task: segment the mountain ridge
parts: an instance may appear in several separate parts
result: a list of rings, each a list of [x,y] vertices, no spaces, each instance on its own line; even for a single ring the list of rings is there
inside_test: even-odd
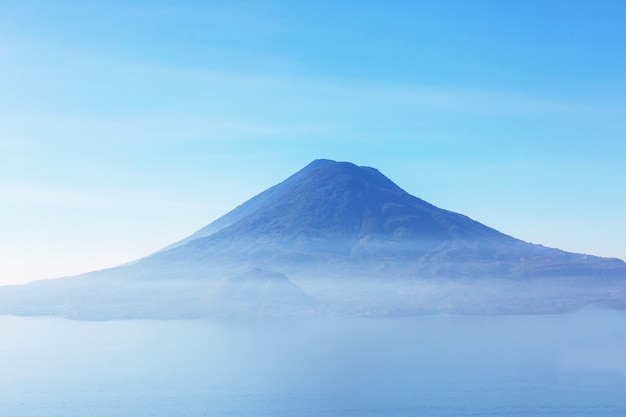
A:
[[[501,246],[526,251],[528,257],[536,256],[543,248],[506,235],[460,214],[441,209],[407,193],[374,168],[360,167],[350,163],[325,160],[317,160],[283,182],[268,190],[281,190],[261,204],[256,204],[251,210],[248,202],[238,207],[247,207],[246,216],[242,216],[208,235],[196,238],[188,247],[196,251],[217,246],[226,247],[232,242],[240,246],[239,251],[246,252],[245,245],[253,245],[258,239],[262,243],[269,241],[276,245],[282,242],[312,250],[316,242],[325,242],[328,248],[343,245],[363,249],[381,245],[407,248],[413,256],[442,257],[431,252],[441,246],[455,246],[449,242],[462,241],[467,248],[482,249],[482,255],[493,258],[504,257]],[[236,209],[211,224],[218,223],[232,214]],[[248,201],[254,202],[264,192]],[[248,238],[246,244],[242,243],[244,237]],[[219,252],[224,248],[212,249]]]
[[[319,158],[278,184],[260,193],[191,235],[133,263],[63,279],[11,289],[0,289],[0,312],[11,312],[11,302],[26,311],[50,311],[54,314],[82,317],[90,314],[97,317],[197,317],[242,314],[251,309],[258,314],[280,314],[280,306],[267,307],[285,299],[285,314],[344,315],[367,313],[383,315],[452,312],[517,313],[566,311],[591,305],[626,307],[626,265],[622,260],[572,253],[525,242],[500,232],[461,214],[442,209],[408,193],[374,168]],[[254,302],[242,307],[232,294],[254,294]],[[22,297],[42,304],[33,310],[20,303],[20,292],[25,293]],[[266,287],[256,288],[258,280],[233,277],[265,276]],[[309,300],[299,313],[292,300]],[[104,305],[98,294],[106,294],[111,305]],[[281,276],[286,280],[266,280]]]

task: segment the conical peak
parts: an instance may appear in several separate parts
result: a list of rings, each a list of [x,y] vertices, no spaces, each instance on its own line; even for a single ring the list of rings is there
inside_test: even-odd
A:
[[[498,232],[458,214],[443,210],[407,193],[376,169],[347,162],[341,162],[325,159],[317,159],[283,181],[254,197],[227,214],[183,241],[179,242],[176,246],[198,239],[213,236],[213,240],[230,241],[244,236],[255,238],[284,240],[305,238],[331,240],[336,239],[353,241],[374,236],[388,240],[441,241],[462,236],[466,238],[492,236]]]
[[[358,166],[352,163],[326,160],[316,160],[274,188],[271,199],[266,199],[266,203],[223,232],[233,235],[249,235],[282,238],[304,236],[327,238],[359,239],[365,236],[376,235],[380,236],[417,235],[422,233],[439,234],[445,233],[445,226],[438,224],[434,217],[442,213],[437,208],[407,193],[374,168]]]

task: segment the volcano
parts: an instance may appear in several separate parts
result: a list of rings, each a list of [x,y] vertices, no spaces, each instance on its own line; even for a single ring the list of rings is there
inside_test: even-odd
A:
[[[565,312],[587,307],[626,308],[626,264],[620,260],[573,253],[528,243],[502,233],[460,214],[442,209],[407,193],[374,168],[327,160],[316,160],[292,176],[256,196],[190,236],[131,264],[81,275],[0,288],[0,313],[30,315],[48,314],[90,319],[206,317],[237,315],[369,315],[384,316],[441,313],[507,314]]]

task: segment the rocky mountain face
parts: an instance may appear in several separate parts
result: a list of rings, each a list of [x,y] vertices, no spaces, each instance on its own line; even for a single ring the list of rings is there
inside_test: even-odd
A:
[[[572,253],[527,243],[499,232],[460,214],[441,209],[407,193],[374,168],[327,160],[316,160],[284,181],[256,196],[192,235],[132,264],[70,278],[36,282],[22,286],[0,288],[0,313],[19,314],[54,314],[80,318],[193,317],[240,315],[400,315],[431,313],[537,313],[570,311],[588,306],[626,308],[626,264],[619,260]]]

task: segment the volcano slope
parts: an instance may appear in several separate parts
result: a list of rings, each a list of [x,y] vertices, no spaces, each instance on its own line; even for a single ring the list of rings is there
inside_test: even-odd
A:
[[[231,316],[336,316],[388,316],[449,313],[482,314],[527,314],[568,312],[588,307],[626,309],[626,264],[620,260],[573,253],[528,243],[502,233],[462,215],[436,207],[407,193],[374,168],[327,160],[316,160],[282,182],[254,197],[189,237],[131,264],[71,277],[38,281],[19,286],[0,287],[0,313],[26,315],[46,314],[85,319],[220,317]]]

